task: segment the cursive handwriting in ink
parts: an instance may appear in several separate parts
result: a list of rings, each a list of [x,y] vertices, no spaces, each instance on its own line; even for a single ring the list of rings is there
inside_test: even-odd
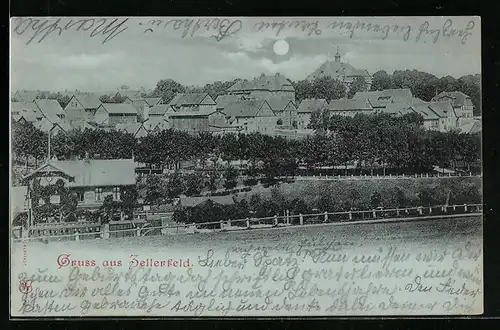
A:
[[[65,19],[59,18],[55,20],[51,19],[17,18],[13,18],[13,31],[18,35],[23,35],[27,34],[30,37],[26,43],[28,45],[36,40],[36,43],[40,43],[46,38],[51,35],[61,35],[66,31],[70,30],[83,31],[91,31],[89,35],[92,38],[100,35],[105,37],[101,44],[105,44],[129,28],[126,25],[128,18],[122,19],[117,18],[110,20],[106,18],[98,18],[100,19],[91,18],[75,20],[76,19]]]
[[[145,25],[148,27],[142,33],[154,32],[154,28],[159,27],[164,29],[170,26],[175,31],[179,30],[182,31],[181,38],[192,37],[196,36],[198,32],[203,31],[208,32],[215,31],[215,33],[212,37],[219,41],[227,37],[234,35],[242,29],[243,25],[242,21],[237,19],[228,19],[226,18],[222,19],[218,18],[192,19],[187,18],[183,19],[173,19],[169,20],[155,19],[149,20]],[[139,23],[139,25],[143,25],[143,23]]]

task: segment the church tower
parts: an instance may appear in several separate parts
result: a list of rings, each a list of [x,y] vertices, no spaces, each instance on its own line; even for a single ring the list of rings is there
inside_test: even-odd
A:
[[[340,57],[339,48],[337,45],[337,53],[335,55],[335,62],[340,63]]]

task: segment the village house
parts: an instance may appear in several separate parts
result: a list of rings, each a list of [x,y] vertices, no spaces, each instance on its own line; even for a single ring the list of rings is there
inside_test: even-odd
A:
[[[153,106],[149,109],[147,119],[143,123],[145,128],[150,132],[160,130],[168,129],[170,126],[168,119],[168,114],[174,112],[170,106],[166,104],[161,104]]]
[[[310,123],[312,112],[322,112],[328,108],[328,104],[326,99],[304,99],[300,104],[297,110],[297,125],[299,129],[306,129]]]
[[[436,102],[449,101],[452,105],[458,118],[461,125],[466,123],[471,122],[474,116],[474,106],[470,97],[464,93],[457,91],[452,92],[443,92],[434,97],[432,101]]]
[[[121,123],[137,123],[137,111],[131,104],[119,103],[104,103],[99,106],[95,113],[94,117],[94,121],[98,124],[115,125]]]
[[[132,99],[128,97],[127,97],[124,102],[124,103],[131,104],[137,110],[138,118],[139,121],[145,121],[148,117],[148,113],[152,107],[156,106],[161,104],[162,100],[160,97],[150,98],[143,98],[143,97],[136,99]]]
[[[376,113],[376,111],[369,102],[365,100],[351,99],[341,99],[337,100],[331,100],[326,110],[330,116],[334,115],[347,116],[353,117],[357,114],[372,114]]]
[[[320,78],[329,77],[334,79],[342,83],[346,86],[347,90],[349,90],[351,85],[356,78],[359,77],[363,78],[365,82],[365,86],[367,90],[370,90],[372,82],[372,78],[367,70],[357,69],[348,63],[342,62],[338,49],[334,60],[329,59],[325,62],[306,78],[309,81],[313,81]]]
[[[277,72],[275,75],[269,75],[261,74],[259,77],[255,78],[251,81],[243,80],[239,80],[226,90],[226,94],[239,95],[244,95],[257,98],[282,97],[288,97],[293,100],[295,99],[295,89],[291,81],[283,75]]]
[[[414,98],[412,93],[410,89],[389,89],[380,91],[360,92],[356,92],[352,99],[357,100],[361,100],[368,101],[374,109],[383,112],[388,105],[393,104],[403,104],[408,106],[414,103],[419,103],[421,100]]]
[[[248,99],[248,98],[252,99],[252,97],[245,96],[244,94],[221,94],[223,95],[218,95],[215,101],[216,103],[216,109],[222,111],[224,111],[225,108],[229,103],[243,99]]]
[[[37,105],[33,102],[11,102],[10,104],[11,116],[14,121],[19,122],[21,121],[34,123],[43,119],[44,117],[40,111]]]
[[[268,102],[266,100],[258,99],[252,99],[248,100],[239,100],[229,103],[224,110],[228,118],[228,122],[235,126],[239,126],[244,133],[258,132],[265,134],[274,135],[276,128],[277,122],[280,118],[276,116]]]
[[[289,96],[279,97],[275,96],[266,98],[266,100],[270,106],[275,115],[279,117],[282,120],[279,124],[281,128],[297,128],[297,107],[295,104],[295,100],[290,98]]]
[[[51,132],[52,137],[61,133],[67,133],[73,129],[73,128],[67,121],[63,120],[53,123],[45,117],[38,121],[34,123],[33,122],[34,127],[42,131],[43,132],[47,133]]]
[[[61,121],[65,118],[65,113],[63,109],[60,105],[58,101],[53,99],[36,99],[34,102],[38,109],[46,119],[50,121],[53,125]]]
[[[89,93],[90,94],[77,94],[73,95],[67,105],[64,109],[66,119],[74,126],[77,125],[79,126],[84,123],[88,121],[93,121],[94,114],[102,103],[100,100],[98,95]]]
[[[458,118],[450,102],[444,101],[446,102],[425,102],[417,104],[411,105],[409,108],[409,110],[422,115],[424,119],[424,128],[430,130],[434,130],[442,132],[445,132],[457,129]]]
[[[177,111],[169,113],[168,118],[169,126],[173,129],[190,133],[195,134],[202,132],[210,132],[210,123],[217,123],[225,120],[226,114],[219,111],[213,110],[208,109],[210,108],[206,108],[199,111]]]
[[[31,90],[18,90],[12,97],[12,99],[16,102],[34,102],[35,100],[36,99],[41,97],[42,93],[42,91],[36,90],[37,91]]]
[[[216,110],[216,103],[211,96],[207,93],[178,93],[172,100],[169,104],[175,112],[181,112],[179,113],[190,112],[211,113]]]
[[[121,201],[121,193],[124,188],[134,186],[136,181],[135,168],[135,163],[133,159],[117,159],[107,160],[86,159],[82,160],[74,160],[66,161],[50,160],[22,179],[28,184],[29,189],[33,189],[33,180],[38,178],[40,185],[44,186],[54,184],[61,178],[65,184],[77,197],[78,203],[78,207],[97,208],[101,206],[106,196],[111,195],[115,201]]]

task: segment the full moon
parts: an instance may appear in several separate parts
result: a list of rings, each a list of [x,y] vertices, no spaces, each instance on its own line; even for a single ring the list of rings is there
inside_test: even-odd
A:
[[[273,48],[274,52],[278,55],[286,55],[289,50],[289,46],[288,42],[282,39],[280,39],[274,43]]]

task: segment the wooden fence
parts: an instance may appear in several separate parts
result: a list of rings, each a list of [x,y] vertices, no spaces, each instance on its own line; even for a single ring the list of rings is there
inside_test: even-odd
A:
[[[483,210],[483,204],[465,204],[457,205],[420,206],[405,208],[362,210],[353,210],[341,212],[323,212],[311,214],[284,215],[261,218],[251,218],[188,224],[161,225],[161,221],[150,222],[145,220],[123,221],[110,222],[109,224],[91,223],[58,224],[38,225],[30,228],[29,232],[30,236],[20,239],[12,239],[15,241],[47,239],[45,240],[67,240],[106,239],[111,238],[187,234],[201,232],[226,231],[293,226],[313,225],[335,223],[347,223],[369,221],[376,221],[421,220],[464,215],[481,215]]]

